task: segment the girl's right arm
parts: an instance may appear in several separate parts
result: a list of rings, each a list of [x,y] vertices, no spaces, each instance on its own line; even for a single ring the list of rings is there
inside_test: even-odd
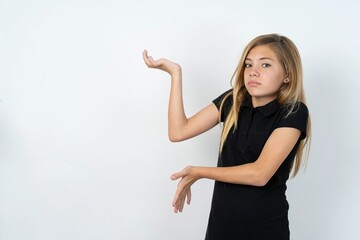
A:
[[[182,71],[180,65],[163,58],[155,61],[151,56],[148,56],[146,49],[143,53],[143,57],[146,64],[149,68],[156,68],[169,73],[171,77],[171,85],[168,114],[168,132],[170,141],[176,142],[185,140],[196,136],[210,129],[219,123],[219,112],[215,105],[212,103],[198,112],[193,116],[189,118],[186,116],[183,104],[182,87]]]

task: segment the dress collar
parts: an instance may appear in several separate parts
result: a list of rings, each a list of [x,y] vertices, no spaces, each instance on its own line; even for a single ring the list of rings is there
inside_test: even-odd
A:
[[[275,100],[274,100],[270,102],[265,105],[254,108],[253,109],[251,98],[250,96],[247,96],[243,104],[244,107],[247,107],[258,111],[261,113],[265,116],[269,116],[275,112],[280,108],[280,106],[276,98]]]

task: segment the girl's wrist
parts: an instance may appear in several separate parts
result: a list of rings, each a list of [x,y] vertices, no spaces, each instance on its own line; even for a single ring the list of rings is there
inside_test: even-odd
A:
[[[180,66],[178,69],[174,69],[170,74],[173,79],[177,79],[181,78],[182,74],[182,70]]]
[[[182,78],[180,73],[179,75],[171,75],[171,81],[174,83],[181,83],[182,82]]]
[[[195,177],[197,180],[203,178],[202,173],[201,175],[202,171],[201,172],[202,168],[203,167],[199,167],[193,166],[191,168],[191,175]]]

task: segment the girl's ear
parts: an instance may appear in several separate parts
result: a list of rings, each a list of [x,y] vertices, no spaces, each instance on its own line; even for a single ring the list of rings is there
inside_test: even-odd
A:
[[[283,82],[286,83],[290,82],[290,79],[289,78],[285,78]]]

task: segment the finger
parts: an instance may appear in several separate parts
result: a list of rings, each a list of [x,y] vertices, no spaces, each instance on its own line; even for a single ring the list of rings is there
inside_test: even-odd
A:
[[[155,63],[154,59],[150,56],[148,56],[148,54],[147,50],[144,50],[143,53],[143,58],[145,62],[148,67],[154,67]]]
[[[182,212],[184,208],[185,202],[187,198],[187,194],[188,190],[184,190],[177,199],[174,203],[175,208],[180,212]]]
[[[182,197],[180,202],[179,205],[179,212],[182,212],[184,207],[185,199],[185,197]]]
[[[191,202],[191,189],[189,188],[187,192],[187,204],[189,205]]]
[[[149,55],[148,60],[151,64],[155,66],[155,64],[156,66],[158,61],[155,61],[151,55],[150,57]]]
[[[174,207],[174,212],[177,213],[182,211],[182,204],[183,200],[180,200],[183,198],[180,198],[175,202]]]
[[[143,54],[143,59],[145,63],[149,68],[151,64],[151,62],[150,64],[149,58],[147,54],[148,53],[144,51]]]
[[[178,173],[175,173],[171,175],[170,179],[173,180],[177,180],[179,178],[177,174]]]
[[[147,50],[144,50],[142,54],[143,55],[143,59],[146,60],[148,59],[148,54]]]
[[[182,171],[175,173],[171,175],[171,180],[176,180],[182,177],[184,177],[184,170],[180,170]]]
[[[180,196],[179,195],[179,191],[177,190],[174,196],[174,198],[172,204],[174,207],[176,206],[179,200]]]
[[[178,209],[177,206],[173,206],[174,208],[174,213],[178,213]]]
[[[180,212],[180,199],[177,199],[179,200],[175,203],[174,208],[176,213]]]
[[[185,193],[184,187],[181,181],[180,181],[176,190],[172,204],[174,207],[179,206],[180,201],[181,203],[182,197],[186,197],[186,191]]]
[[[187,185],[185,181],[184,182],[184,178],[182,178],[178,183],[177,188],[175,193],[175,197],[174,200],[177,201],[182,197],[180,196],[182,196],[186,195],[186,191]]]
[[[176,205],[180,213],[181,212],[182,212],[184,208],[186,197],[186,192],[183,192],[179,198],[177,202],[177,205]]]

